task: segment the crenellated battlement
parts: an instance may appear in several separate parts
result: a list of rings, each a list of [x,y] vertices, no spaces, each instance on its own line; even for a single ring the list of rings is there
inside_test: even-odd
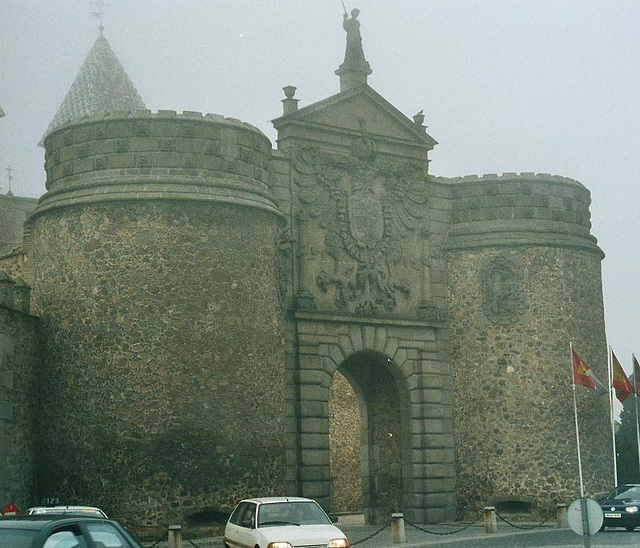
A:
[[[148,109],[143,110],[129,111],[117,111],[110,113],[91,116],[85,116],[66,123],[58,127],[45,138],[45,145],[47,140],[52,135],[60,131],[87,123],[120,119],[156,118],[210,121],[221,123],[226,123],[262,133],[257,127],[236,118],[230,117],[226,117],[222,115],[213,113],[205,113],[197,111],[183,111],[181,114],[174,110],[165,110],[161,109],[155,112]]]
[[[431,181],[448,184],[453,184],[479,182],[489,182],[493,181],[500,182],[516,180],[528,180],[558,182],[573,184],[585,188],[580,182],[570,178],[558,175],[554,175],[546,173],[524,172],[519,173],[515,172],[505,172],[501,174],[493,173],[478,175],[469,175],[454,177],[431,177]]]
[[[145,110],[110,114],[83,118],[75,123],[64,125],[47,136],[44,142],[46,150],[45,161],[48,192],[42,199],[36,215],[53,207],[118,200],[147,199],[216,201],[255,206],[277,212],[269,187],[269,166],[272,149],[269,139],[258,129],[237,119],[214,114],[186,111],[180,114],[172,110],[161,110],[155,113]]]
[[[433,177],[432,182],[447,185],[450,193],[452,226],[449,234],[448,247],[454,249],[501,245],[562,245],[589,249],[601,256],[603,252],[597,247],[595,238],[590,234],[591,221],[589,207],[591,200],[589,191],[579,182],[571,178],[545,173],[522,172],[497,174],[469,175],[455,178]]]

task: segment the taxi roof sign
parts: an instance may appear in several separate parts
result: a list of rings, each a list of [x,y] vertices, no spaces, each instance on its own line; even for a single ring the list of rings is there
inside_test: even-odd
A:
[[[1,511],[2,516],[18,515],[19,511],[18,512],[18,507],[14,504],[9,503],[11,504],[8,504],[4,505]]]

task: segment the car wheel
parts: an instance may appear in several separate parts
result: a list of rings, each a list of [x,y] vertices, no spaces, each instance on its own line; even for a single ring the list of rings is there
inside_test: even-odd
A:
[[[634,525],[626,525],[625,527],[627,531],[632,532],[635,530],[636,526]]]

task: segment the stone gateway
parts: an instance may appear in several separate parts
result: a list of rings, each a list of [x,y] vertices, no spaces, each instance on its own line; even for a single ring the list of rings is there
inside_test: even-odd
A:
[[[445,178],[429,174],[429,153],[437,143],[426,131],[421,113],[410,120],[370,86],[356,11],[345,22],[348,49],[339,70],[340,93],[299,109],[294,86],[286,86],[283,114],[272,122],[278,134],[277,148],[256,128],[239,120],[195,112],[148,111],[101,33],[44,140],[48,192],[30,205],[22,243],[15,237],[0,259],[0,414],[3,496],[23,509],[48,497],[65,504],[95,504],[138,530],[149,530],[222,511],[250,496],[297,495],[314,498],[329,512],[363,512],[368,523],[382,523],[401,510],[413,524],[476,517],[486,503],[509,505],[546,517],[579,494],[568,343],[605,379],[606,350],[600,265],[603,255],[590,231],[590,192],[577,181],[554,175],[528,173]],[[578,395],[586,489],[591,494],[607,490],[613,480],[607,398],[583,389]]]

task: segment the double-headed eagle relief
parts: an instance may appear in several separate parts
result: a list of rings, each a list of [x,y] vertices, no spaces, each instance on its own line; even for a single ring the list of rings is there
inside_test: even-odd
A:
[[[294,179],[299,190],[299,228],[300,286],[311,291],[318,287],[324,293],[334,291],[334,304],[339,308],[363,314],[394,311],[399,296],[408,299],[413,291],[419,292],[419,285],[413,290],[409,272],[420,268],[421,258],[413,256],[408,250],[408,238],[410,234],[417,238],[426,216],[427,201],[423,168],[410,165],[368,161],[355,157],[330,155],[311,148],[301,148],[294,156]]]

